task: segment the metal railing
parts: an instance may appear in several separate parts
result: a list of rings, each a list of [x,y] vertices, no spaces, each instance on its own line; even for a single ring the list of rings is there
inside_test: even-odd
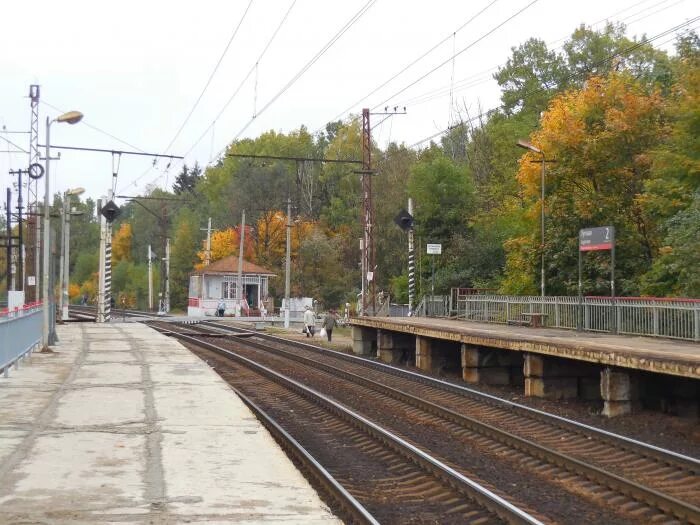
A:
[[[42,314],[41,303],[33,303],[11,311],[6,310],[0,311],[0,370],[4,370],[5,377],[9,376],[9,370],[13,365],[18,366],[21,359],[34,349],[40,346],[42,341]]]
[[[538,296],[472,295],[464,295],[456,299],[455,293],[448,296],[425,296],[416,311],[416,315],[458,318],[481,322],[508,324],[525,324],[535,313],[544,327],[670,338],[694,341],[700,341],[700,299],[638,298],[622,297],[613,299],[608,297],[586,297],[582,298],[565,296],[542,297]]]

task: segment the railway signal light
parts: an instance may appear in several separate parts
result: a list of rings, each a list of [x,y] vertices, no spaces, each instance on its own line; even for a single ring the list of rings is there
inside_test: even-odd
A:
[[[121,213],[120,207],[115,204],[114,201],[111,200],[103,206],[101,210],[101,214],[105,217],[108,223],[112,223],[117,216]]]
[[[398,215],[394,219],[394,221],[402,230],[407,231],[413,227],[414,223],[414,217],[405,210],[401,210]]]

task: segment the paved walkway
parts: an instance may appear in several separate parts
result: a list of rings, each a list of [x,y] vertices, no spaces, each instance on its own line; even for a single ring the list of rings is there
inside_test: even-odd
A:
[[[611,365],[619,366],[700,379],[700,343],[659,338],[631,336],[548,328],[536,328],[459,320],[419,317],[359,317],[351,319],[351,324],[355,325],[409,333],[479,345],[551,355]]]
[[[246,406],[207,365],[176,342],[138,323],[91,324],[79,323],[58,327],[60,340],[53,353],[35,353],[6,379],[0,377],[0,523],[137,523],[142,524],[199,523],[339,523]]]

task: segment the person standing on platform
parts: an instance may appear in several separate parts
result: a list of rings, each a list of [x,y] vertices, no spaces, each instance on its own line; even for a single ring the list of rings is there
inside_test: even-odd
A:
[[[314,313],[308,305],[305,308],[303,319],[305,327],[305,332],[307,337],[313,337],[315,329],[315,317]]]
[[[329,310],[324,318],[323,322],[323,326],[326,332],[328,342],[331,342],[333,329],[337,324],[335,312],[334,310]]]
[[[218,303],[217,310],[217,316],[222,317],[224,317],[225,310],[226,308],[226,304],[224,300],[223,299]]]

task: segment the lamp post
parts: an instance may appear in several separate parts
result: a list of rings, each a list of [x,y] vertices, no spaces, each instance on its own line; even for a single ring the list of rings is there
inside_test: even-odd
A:
[[[52,301],[52,296],[49,292],[50,240],[50,211],[49,207],[50,191],[49,177],[50,171],[50,127],[53,122],[65,122],[69,124],[76,124],[82,119],[83,114],[77,111],[70,111],[59,116],[52,120],[48,116],[46,120],[45,175],[44,216],[43,247],[43,284],[42,288],[43,296],[43,347],[47,348],[51,341],[49,341],[50,322],[50,308]]]
[[[72,212],[70,203],[71,197],[81,195],[86,189],[79,187],[66,191],[64,194],[62,221],[61,268],[61,288],[60,303],[61,317],[62,321],[67,321],[69,318],[68,308],[69,304],[69,271],[70,249],[70,224],[72,215],[82,215],[82,212]]]
[[[516,144],[520,147],[541,155],[541,192],[540,237],[541,243],[540,247],[541,257],[541,297],[545,298],[545,212],[545,168],[546,162],[544,152],[530,143],[524,140],[518,140]]]

